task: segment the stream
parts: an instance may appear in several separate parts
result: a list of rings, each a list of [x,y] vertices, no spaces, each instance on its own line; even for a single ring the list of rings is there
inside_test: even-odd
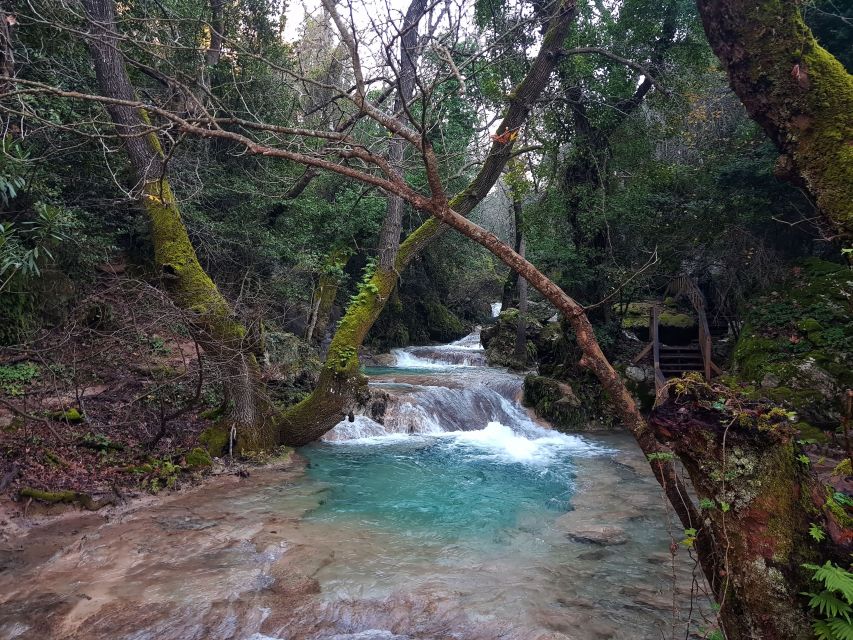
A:
[[[397,349],[395,366],[366,368],[375,401],[368,413],[338,424],[323,440],[298,450],[302,464],[254,471],[250,478],[218,477],[199,489],[146,500],[106,521],[101,515],[73,514],[37,527],[0,561],[0,639],[208,640],[343,639],[576,640],[684,638],[701,626],[691,605],[692,562],[682,546],[673,558],[669,545],[682,537],[640,452],[626,434],[563,435],[534,420],[519,403],[522,377],[486,366],[477,331],[451,345]]]

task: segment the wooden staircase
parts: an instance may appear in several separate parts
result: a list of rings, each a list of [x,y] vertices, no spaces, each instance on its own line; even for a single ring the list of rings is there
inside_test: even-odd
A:
[[[651,309],[649,326],[650,342],[633,361],[637,362],[651,352],[654,366],[655,384],[658,401],[662,401],[667,393],[667,379],[681,376],[685,373],[693,371],[701,373],[706,380],[710,381],[713,375],[718,375],[722,372],[712,359],[712,337],[718,337],[726,331],[725,327],[716,326],[710,329],[705,309],[706,305],[704,297],[695,282],[680,278],[678,295],[689,298],[697,315],[698,323],[698,339],[686,345],[671,346],[660,343],[659,332],[660,307],[656,304]]]
[[[659,356],[659,366],[662,374],[666,378],[680,377],[683,373],[691,371],[704,372],[705,364],[698,340],[686,345],[674,346],[660,345]]]

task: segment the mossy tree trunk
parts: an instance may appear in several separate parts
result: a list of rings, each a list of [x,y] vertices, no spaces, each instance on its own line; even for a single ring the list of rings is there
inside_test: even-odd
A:
[[[330,429],[350,411],[355,397],[364,386],[359,373],[358,350],[396,287],[398,277],[421,251],[447,231],[448,227],[433,217],[422,224],[401,243],[390,268],[378,268],[348,307],[331,342],[317,388],[304,400],[285,412],[280,431],[280,439],[285,444],[300,445],[317,439]],[[542,46],[529,72],[508,98],[509,105],[496,134],[519,130],[526,120],[534,103],[547,84],[559,59],[559,53],[576,14],[574,1],[564,0],[556,12],[543,39]],[[474,180],[450,202],[455,211],[467,216],[489,192],[512,155],[512,144],[495,141],[486,160]]]
[[[709,42],[728,73],[731,85],[751,116],[774,142],[781,153],[776,174],[803,184],[813,196],[819,209],[839,234],[849,239],[853,234],[853,78],[835,58],[819,45],[800,15],[799,4],[791,0],[765,0],[761,2],[748,2],[744,0],[698,0],[698,6]]]
[[[172,301],[191,318],[194,330],[205,351],[220,369],[229,406],[223,427],[235,436],[237,449],[249,450],[270,449],[276,442],[270,418],[271,408],[259,385],[259,366],[247,343],[247,331],[237,318],[232,308],[200,264],[181,217],[178,204],[170,186],[161,145],[145,114],[132,107],[113,104],[107,107],[117,132],[122,139],[137,181],[141,202],[150,222],[155,262]],[[100,90],[105,97],[134,102],[135,93],[127,75],[120,49],[113,0],[82,0],[90,25],[88,43]]]
[[[324,265],[324,270],[319,277],[313,300],[311,314],[306,332],[306,341],[311,342],[322,342],[325,337],[331,312],[341,281],[343,270],[349,260],[350,254],[349,249],[336,249],[328,255]]]
[[[718,602],[727,640],[803,640],[813,637],[800,593],[811,589],[801,564],[829,560],[845,564],[850,550],[848,518],[832,506],[832,492],[809,473],[809,467],[797,458],[793,429],[787,426],[787,418],[781,410],[739,410],[727,413],[709,407],[719,398],[705,384],[695,383],[707,396],[704,402],[691,392],[656,409],[650,421],[659,439],[670,443],[685,467],[703,506],[702,530],[712,539],[717,573],[720,577]],[[820,545],[808,534],[812,523],[821,526],[829,535]]]

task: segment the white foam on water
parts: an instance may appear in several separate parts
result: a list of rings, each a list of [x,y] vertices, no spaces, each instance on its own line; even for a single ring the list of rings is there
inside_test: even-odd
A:
[[[539,437],[528,437],[499,422],[492,421],[483,430],[450,432],[441,435],[455,438],[455,444],[473,446],[482,449],[496,459],[512,462],[548,462],[554,455],[569,453],[582,456],[593,456],[609,453],[606,448],[590,443],[582,438],[542,429]]]
[[[395,366],[402,368],[447,370],[453,368],[482,366],[484,361],[481,354],[485,351],[480,343],[480,330],[478,326],[473,332],[449,344],[424,347],[396,348],[391,351],[395,358]],[[428,350],[434,357],[425,357],[416,354],[420,350]],[[456,358],[451,358],[451,354],[455,354]],[[470,358],[466,353],[471,352]],[[442,356],[447,353],[447,357]]]
[[[350,445],[386,445],[415,440],[426,442],[443,439],[453,446],[464,447],[476,455],[481,455],[497,461],[509,462],[546,463],[558,456],[569,454],[575,456],[590,457],[613,453],[610,449],[589,442],[582,437],[564,434],[539,427],[532,431],[521,433],[497,421],[490,421],[484,429],[465,431],[452,431],[411,433],[387,432],[382,425],[374,422],[375,427],[359,431],[354,427],[345,435],[341,432],[338,437],[328,440],[331,444]],[[341,423],[352,425],[356,423]]]
[[[502,302],[495,302],[490,304],[492,317],[498,317],[501,311],[502,307]]]
[[[443,348],[463,349],[477,351],[482,351],[484,350],[480,341],[480,329],[478,326],[473,332],[451,343]],[[437,347],[440,349],[444,347]]]
[[[443,370],[457,367],[470,366],[463,364],[453,364],[432,359],[419,357],[404,349],[395,349],[391,352],[395,357],[395,367],[411,369],[430,369]]]
[[[353,423],[346,419],[341,421],[331,430],[323,436],[324,440],[333,442],[357,440],[387,435],[384,425],[377,422],[366,416],[360,415],[355,415]]]

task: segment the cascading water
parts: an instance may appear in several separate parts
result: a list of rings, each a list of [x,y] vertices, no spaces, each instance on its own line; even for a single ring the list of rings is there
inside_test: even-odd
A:
[[[647,639],[687,635],[692,567],[687,557],[671,557],[668,517],[643,457],[625,436],[578,437],[557,433],[535,422],[518,403],[522,380],[516,374],[485,367],[477,333],[448,345],[397,350],[395,367],[367,369],[374,401],[369,413],[341,423],[321,441],[299,450],[308,463],[304,471],[257,471],[248,479],[166,499],[162,504],[80,534],[59,532],[64,548],[46,558],[37,546],[31,563],[0,574],[0,638],[68,638],[100,640],[410,640],[542,640]]]

